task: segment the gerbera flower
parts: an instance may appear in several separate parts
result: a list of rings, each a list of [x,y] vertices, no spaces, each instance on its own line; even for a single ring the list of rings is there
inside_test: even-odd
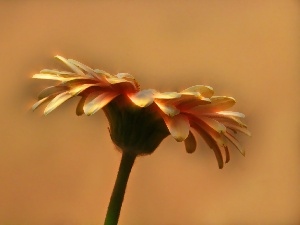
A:
[[[196,148],[196,140],[192,130],[193,130],[200,134],[205,141],[214,152],[218,162],[219,168],[223,167],[224,162],[223,158],[225,158],[225,163],[229,162],[230,158],[228,147],[228,142],[232,143],[241,153],[243,155],[245,155],[245,151],[234,136],[234,133],[241,132],[247,135],[251,135],[245,124],[241,122],[240,118],[246,117],[242,113],[229,111],[224,111],[236,104],[234,98],[223,96],[213,96],[213,90],[210,86],[197,85],[188,88],[178,93],[176,92],[170,92],[160,93],[154,90],[143,90],[133,94],[130,94],[129,97],[135,104],[141,107],[146,107],[152,104],[156,105],[171,135],[179,142],[184,141],[187,153],[191,153],[194,152]]]
[[[61,83],[57,85],[49,87],[43,90],[38,96],[39,101],[33,105],[32,109],[34,110],[47,101],[51,100],[45,109],[44,114],[46,115],[52,111],[67,100],[75,96],[82,96],[82,97],[78,104],[76,111],[77,115],[81,115],[84,113],[87,115],[91,115],[98,111],[119,95],[128,93],[129,94],[139,90],[139,86],[134,77],[127,73],[120,73],[116,75],[112,75],[104,71],[96,69],[94,70],[87,66],[73,59],[66,59],[60,56],[55,57],[60,60],[68,66],[73,71],[71,72],[45,69],[40,71],[40,73],[34,75],[33,78],[40,79],[47,79],[60,81]]]
[[[232,97],[220,96],[213,96],[213,89],[208,86],[198,85],[190,87],[180,92],[159,92],[153,89],[140,90],[137,82],[131,74],[123,73],[113,75],[101,70],[91,68],[77,61],[55,56],[70,68],[72,72],[45,69],[34,75],[33,78],[55,80],[61,83],[44,89],[38,96],[39,101],[33,105],[33,111],[44,103],[48,102],[44,111],[46,115],[70,98],[77,96],[82,96],[76,108],[77,115],[92,115],[102,108],[108,118],[110,135],[113,142],[122,153],[122,158],[117,178],[106,216],[105,225],[112,224],[117,224],[128,178],[136,156],[150,154],[154,151],[164,138],[170,135],[178,142],[184,142],[187,153],[195,152],[196,147],[196,141],[194,133],[197,132],[213,150],[218,162],[219,168],[223,168],[224,160],[227,164],[230,159],[228,143],[232,144],[244,155],[245,151],[234,136],[238,131],[250,136],[247,126],[239,120],[245,116],[240,112],[226,111],[236,103]]]

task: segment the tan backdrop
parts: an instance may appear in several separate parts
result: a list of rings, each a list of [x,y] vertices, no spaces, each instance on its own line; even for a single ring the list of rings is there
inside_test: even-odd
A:
[[[39,91],[51,83],[30,79],[33,74],[44,68],[65,68],[52,56],[59,54],[68,58],[74,58],[95,68],[100,68],[112,73],[129,72],[139,80],[142,88],[156,88],[162,91],[180,90],[198,83],[213,86],[216,94],[233,96],[238,100],[234,110],[243,112],[247,115],[246,120],[253,134],[252,138],[240,137],[247,151],[245,159],[235,149],[231,149],[232,161],[219,171],[213,152],[199,138],[197,151],[190,155],[185,153],[184,145],[168,137],[151,156],[138,158],[131,175],[119,225],[181,225],[290,224],[300,224],[300,148],[299,141],[300,127],[299,72],[300,2],[291,0],[281,1],[164,1],[98,1],[52,1],[0,1],[0,27],[1,115],[0,170],[0,224],[23,225],[91,225],[102,224],[117,171],[120,155],[113,146],[107,130],[108,123],[102,111],[91,117],[75,116],[75,99],[64,105],[46,117],[42,116],[42,110],[32,113],[29,109],[34,102]]]

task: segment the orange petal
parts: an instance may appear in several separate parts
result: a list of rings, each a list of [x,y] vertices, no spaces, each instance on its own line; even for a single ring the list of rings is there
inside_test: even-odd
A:
[[[79,94],[87,89],[91,87],[100,86],[99,84],[84,84],[77,86],[71,89],[71,90],[68,92],[74,96],[78,95]]]
[[[215,112],[221,111],[231,107],[235,104],[235,100],[233,98],[224,96],[214,96],[210,98],[212,103],[204,105],[200,105],[190,110],[196,113],[200,113]]]
[[[179,142],[183,141],[188,137],[189,133],[190,126],[188,118],[186,116],[179,114],[172,117],[167,116],[163,116],[163,118],[169,130],[171,135],[173,136],[175,140]]]
[[[146,107],[153,103],[154,97],[153,99],[154,91],[153,89],[149,89],[147,90],[143,90],[131,95],[128,95],[128,96],[134,104],[140,107]]]
[[[44,98],[35,103],[32,107],[33,112],[36,108],[37,108],[42,104],[46,102],[48,100],[52,98],[50,97],[54,98],[54,96],[48,96]]]
[[[39,93],[38,98],[39,100],[54,94],[56,94],[56,95],[69,89],[67,88],[69,87],[63,86],[51,86],[47,88],[46,88]]]
[[[204,97],[208,98],[212,97],[214,93],[213,88],[209,86],[200,85],[197,85],[190,87],[180,92],[183,93],[187,93],[196,92],[203,96]]]
[[[84,111],[87,116],[91,115],[95,113],[99,110],[105,106],[116,97],[119,95],[118,93],[114,92],[106,92],[99,95],[99,96],[95,98],[90,102],[86,104],[83,108]]]
[[[58,55],[54,57],[60,60],[64,63],[77,74],[82,76],[86,76],[85,75],[82,71],[83,70],[81,70],[76,66],[63,57],[62,56],[58,56]]]
[[[159,93],[161,92],[156,92],[154,96],[157,99],[175,99],[181,97],[181,94],[180,94],[176,92],[167,92]]]
[[[64,92],[58,95],[53,99],[52,100],[47,106],[44,111],[45,116],[46,115],[53,111],[56,108],[64,102],[74,96],[72,96],[72,95],[67,92]]]
[[[244,118],[245,116],[243,113],[230,111],[218,111],[220,112],[216,112],[216,113],[224,115],[237,117]]]
[[[76,115],[80,116],[84,114],[84,112],[83,108],[86,100],[88,96],[89,95],[86,95],[82,96],[82,97],[77,105],[76,110]]]
[[[235,131],[238,131],[245,134],[249,136],[251,136],[251,132],[248,130],[247,129],[247,128],[239,126],[236,125],[231,123],[223,122],[224,125],[229,128]]]
[[[187,153],[193,153],[195,151],[196,147],[196,141],[194,136],[192,132],[190,131],[189,130],[189,134],[188,136],[184,141],[185,146]]]
[[[245,156],[245,152],[243,148],[235,137],[230,134],[231,133],[225,132],[224,134],[227,139],[234,145],[235,145],[235,146],[240,152],[243,156]]]
[[[74,75],[74,72],[64,71],[52,70],[48,69],[44,69],[39,72],[41,73],[51,74],[58,75]]]
[[[227,123],[234,124],[239,126],[247,128],[246,127],[248,126],[245,124],[237,118],[230,116],[223,115],[218,113],[204,113],[200,115],[216,119],[217,120],[222,123],[226,122]]]
[[[82,63],[79,62],[73,59],[68,59],[69,62],[78,67],[87,72],[90,76],[95,78],[97,79],[101,78],[100,79],[102,78],[98,77],[97,73],[94,72],[94,70],[87,66]]]
[[[226,154],[226,158],[225,163],[228,163],[230,160],[230,156],[228,148],[228,146],[224,146],[225,154]]]
[[[172,117],[180,113],[179,108],[178,110],[175,106],[163,103],[157,100],[155,100],[156,105],[160,108],[161,111],[167,115]]]
[[[216,120],[210,118],[204,117],[200,117],[202,118],[198,118],[201,120],[213,129],[219,133],[226,132],[226,127],[221,123],[220,123]]]
[[[221,148],[217,143],[211,136],[211,135],[207,133],[207,131],[197,124],[194,124],[192,125],[202,137],[204,140],[212,150],[213,150],[217,160],[219,168],[222,169],[224,164],[222,155],[221,150]]]

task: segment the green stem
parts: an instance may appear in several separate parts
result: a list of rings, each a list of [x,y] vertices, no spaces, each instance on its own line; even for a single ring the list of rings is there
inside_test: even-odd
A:
[[[111,196],[105,220],[104,225],[117,225],[119,218],[126,187],[130,173],[136,157],[137,156],[132,154],[126,153],[124,152],[122,156],[121,162],[120,164],[118,173],[114,188]]]

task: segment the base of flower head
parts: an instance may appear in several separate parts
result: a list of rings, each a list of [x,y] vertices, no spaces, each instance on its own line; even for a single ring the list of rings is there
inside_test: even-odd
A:
[[[106,115],[109,121],[110,127],[109,129],[111,138],[114,143],[121,151],[126,152],[137,155],[147,155],[152,153],[158,146],[162,141],[165,138],[170,134],[163,120],[157,113],[154,105],[148,107],[142,108],[135,105],[130,101],[127,97],[120,95],[103,108]]]

